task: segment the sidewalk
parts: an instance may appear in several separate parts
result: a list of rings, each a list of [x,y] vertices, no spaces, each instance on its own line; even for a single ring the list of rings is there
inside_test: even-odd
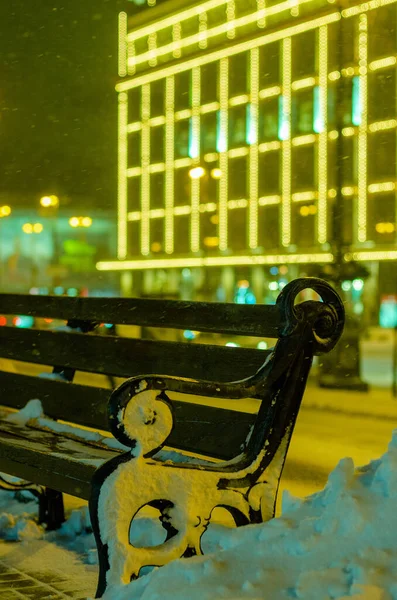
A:
[[[86,502],[65,495],[65,508],[66,516],[71,518],[69,527],[63,531],[45,533],[41,527],[37,525],[37,504],[35,500],[27,503],[17,502],[13,493],[0,490],[0,600],[24,599],[29,600],[82,600],[88,598],[94,598],[97,580],[98,566],[90,563],[97,562],[93,534],[81,531],[79,514],[86,511]]]
[[[306,388],[302,405],[303,410],[308,410],[312,409],[349,414],[364,417],[369,417],[377,419],[397,419],[397,398],[394,398],[390,389],[384,388],[370,388],[367,393],[363,392],[349,391],[342,389],[328,389],[318,387],[315,380],[310,379]]]

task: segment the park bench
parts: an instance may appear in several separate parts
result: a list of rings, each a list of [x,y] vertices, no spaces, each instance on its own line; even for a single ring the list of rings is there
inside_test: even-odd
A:
[[[92,525],[98,547],[100,570],[97,597],[102,595],[107,584],[130,582],[145,565],[162,565],[175,558],[201,553],[200,541],[215,507],[224,506],[230,511],[237,525],[260,522],[274,516],[277,489],[313,357],[331,350],[341,335],[344,322],[344,308],[336,292],[321,279],[305,278],[288,283],[274,305],[245,305],[148,299],[78,298],[0,294],[0,314],[64,319],[68,326],[55,331],[0,327],[0,358],[19,362],[14,372],[0,370],[0,471],[24,481],[14,481],[3,475],[1,486],[6,489],[29,489],[39,497],[39,519],[51,530],[63,522],[62,492],[89,500]],[[275,346],[267,350],[194,343],[96,335],[98,324],[105,323],[258,337],[275,339]],[[129,541],[131,521],[144,505],[158,509],[167,540],[154,547],[135,548]],[[75,381],[77,372],[121,378],[122,383],[115,389]],[[304,289],[314,289],[323,301],[294,302]],[[245,410],[245,399],[258,406],[256,413]],[[42,377],[43,366],[51,366],[52,374]]]

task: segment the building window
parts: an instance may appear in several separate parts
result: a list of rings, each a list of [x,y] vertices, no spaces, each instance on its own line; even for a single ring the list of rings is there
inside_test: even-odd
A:
[[[257,9],[257,0],[244,0],[244,2],[237,2],[236,4],[235,15],[236,13],[236,18],[250,14],[254,13]]]
[[[260,154],[259,159],[259,196],[265,196],[276,195],[280,193],[280,151],[273,151]]]
[[[128,212],[133,211],[140,211],[141,207],[141,176],[135,177],[129,177],[127,181],[127,189],[128,209],[127,207]]]
[[[164,175],[163,171],[158,173],[152,173],[150,176],[150,207],[154,209],[159,208],[164,208],[165,204],[164,197]]]
[[[217,163],[213,163],[205,170],[205,174],[200,180],[200,203],[204,204],[207,203],[216,203],[218,199],[219,180],[221,176],[221,173]]]
[[[160,116],[165,113],[165,83],[163,79],[159,79],[161,80],[153,81],[150,85],[150,113],[151,117]]]
[[[141,162],[141,136],[140,132],[134,132],[129,134],[128,135],[128,166],[131,167],[136,166],[140,166]]]
[[[342,142],[343,148],[340,157],[336,156],[336,159],[339,164],[339,168],[341,168],[341,174],[343,185],[352,185],[357,183],[357,150],[358,142],[357,137],[345,137]]]
[[[381,120],[396,118],[396,74],[395,69],[382,70],[369,74],[369,91],[368,116],[370,122]]]
[[[162,252],[164,243],[164,218],[159,218],[153,219],[153,217],[150,221],[150,252],[155,253]]]
[[[229,199],[238,199],[247,197],[247,161],[246,157],[240,157],[238,158],[234,158],[229,160],[229,176],[228,180],[229,184]]]
[[[184,119],[176,122],[175,125],[175,134],[174,138],[175,152],[175,158],[179,158],[188,157],[189,149],[189,138],[190,124],[188,119]]]
[[[218,99],[218,94],[219,62],[212,62],[203,65],[201,69],[201,104],[205,104],[219,100]]]
[[[358,19],[352,18],[344,18],[337,25],[337,27],[341,26],[342,30],[338,38],[337,44],[335,47],[335,51],[338,57],[338,45],[342,42],[342,55],[339,60],[341,59],[342,67],[355,64],[358,60],[358,41],[357,39]]]
[[[259,238],[259,245],[268,251],[278,249],[280,245],[280,205],[270,205],[268,206],[260,206],[259,209],[258,232]]]
[[[279,97],[271,97],[271,98],[261,101],[259,107],[259,142],[273,141],[278,139],[279,119]]]
[[[343,212],[342,235],[342,240],[344,244],[352,244],[353,242],[354,211],[353,210],[353,197],[347,197],[343,199]],[[340,227],[339,218],[338,221],[331,224],[330,230],[331,232],[333,227]],[[329,211],[329,217],[333,218],[332,217],[332,211]],[[336,233],[334,235],[334,239],[338,237]]]
[[[151,163],[159,163],[164,162],[164,127],[162,126],[150,127],[150,143],[151,159]]]
[[[191,71],[181,71],[183,72],[175,74],[175,110],[177,111],[186,109],[191,107]]]
[[[382,7],[378,7],[374,10],[368,12],[368,52],[370,61],[396,54],[397,50],[396,23],[396,6],[394,3]]]
[[[338,169],[340,169],[340,175],[343,186],[350,186],[357,183],[357,137],[342,137],[339,145],[338,140],[329,140],[328,145],[327,169],[328,183],[330,188],[338,187]]]
[[[314,75],[317,69],[316,60],[316,30],[310,30],[292,37],[292,76],[293,80],[298,80],[305,77]]]
[[[327,121],[328,129],[331,130],[337,127],[336,111],[337,93],[337,84],[329,84],[327,92]]]
[[[260,89],[271,87],[280,84],[280,49],[279,42],[274,42],[260,47],[259,51],[260,59]]]
[[[396,237],[396,215],[395,206],[396,204],[395,193],[384,193],[377,195],[370,195],[368,199],[368,238],[376,242],[383,244],[394,244]]]
[[[292,136],[313,133],[314,108],[313,103],[313,89],[308,89],[295,94],[292,100]]]
[[[141,120],[141,88],[134,88],[128,91],[128,120],[130,123],[137,122]]]
[[[293,148],[292,151],[292,185],[293,191],[304,191],[313,190],[316,186],[315,175],[316,171],[315,166],[315,150],[314,145],[306,145]]]
[[[208,251],[217,251],[219,242],[218,235],[218,230],[219,218],[217,212],[204,212],[200,214],[200,229],[201,247]]]
[[[235,251],[243,251],[248,247],[247,238],[247,229],[248,221],[247,208],[239,208],[228,211],[228,234],[229,242],[228,244],[231,249]]]
[[[308,204],[294,203],[292,205],[292,235],[293,243],[297,245],[301,249],[310,249],[315,243],[316,235],[315,237],[316,228],[315,228],[317,208],[314,203]]]
[[[249,55],[246,51],[229,57],[229,97],[245,94],[249,92]]]
[[[131,221],[127,223],[128,247],[128,255],[131,257],[137,257],[140,253],[141,225],[141,221]]]
[[[189,253],[190,249],[190,216],[185,215],[175,217],[174,222],[174,241],[175,253],[180,254],[185,254]]]
[[[339,57],[338,52],[339,48],[340,28],[340,20],[335,23],[330,23],[327,28],[328,36],[328,71],[330,72],[340,70]],[[349,19],[344,19],[342,20],[346,21]]]
[[[229,118],[228,123],[229,133],[228,131],[229,139],[229,147],[239,147],[245,145],[247,142],[247,105],[242,105],[231,108],[229,111]]]
[[[190,198],[191,180],[189,176],[189,168],[181,168],[179,169],[175,169],[174,174],[174,204],[177,206],[184,206],[190,204]]]
[[[201,117],[201,127],[200,131],[201,145],[201,153],[204,154],[206,153],[215,152],[217,148],[217,112],[210,112],[212,113],[203,114]]]
[[[368,165],[370,182],[376,182],[395,179],[396,157],[396,135],[395,130],[389,130],[370,134],[368,138]]]

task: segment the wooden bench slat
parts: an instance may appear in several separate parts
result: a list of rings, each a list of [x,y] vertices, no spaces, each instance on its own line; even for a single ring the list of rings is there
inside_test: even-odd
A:
[[[155,341],[107,336],[106,337],[82,334],[6,327],[0,327],[0,357],[46,365],[54,365],[72,368],[77,370],[123,377],[129,377],[145,374],[166,374],[175,376],[224,381],[238,380],[253,374],[264,362],[270,351],[242,348],[231,348],[223,346],[206,346],[205,354],[200,344],[195,344]]]
[[[70,421],[76,424],[108,431],[107,406],[110,390],[30,376],[0,371],[0,403],[15,409],[22,409],[29,400],[38,398],[41,402],[45,414],[48,418],[66,420],[65,407],[67,405],[70,416]],[[227,460],[234,456],[246,438],[257,415],[187,402],[172,400],[175,413],[175,427],[168,440],[169,446],[177,450],[183,450]]]
[[[0,294],[0,314],[25,315],[67,320],[72,319],[113,323],[181,329],[192,329],[204,332],[215,332],[233,335],[247,335],[261,337],[278,337],[278,328],[280,324],[280,314],[277,305],[241,305],[229,303],[203,302],[198,303],[178,301],[135,298],[78,298],[9,294]]]
[[[45,415],[51,418],[65,420],[67,414],[71,422],[89,427],[108,430],[107,405],[111,390],[32,376],[0,371],[0,404],[19,410],[23,408],[30,399],[40,399]]]
[[[75,495],[88,500],[90,495],[90,481],[97,467],[103,462],[119,454],[116,450],[104,449],[68,438],[59,434],[17,425],[0,420],[0,460],[1,470],[11,475],[63,492]]]

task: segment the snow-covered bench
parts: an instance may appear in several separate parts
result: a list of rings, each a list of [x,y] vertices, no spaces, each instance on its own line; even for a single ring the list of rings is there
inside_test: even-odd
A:
[[[0,314],[15,314],[66,320],[68,326],[56,331],[0,327],[0,358],[39,365],[36,375],[23,373],[18,365],[12,372],[0,371],[0,471],[33,483],[11,483],[3,478],[3,488],[30,489],[40,497],[40,518],[50,529],[59,526],[63,519],[62,492],[90,500],[91,519],[99,551],[100,571],[97,597],[102,594],[107,583],[128,583],[145,565],[161,565],[177,557],[201,553],[200,540],[215,507],[224,506],[231,512],[237,525],[262,521],[273,517],[278,484],[314,354],[330,351],[340,337],[344,322],[344,307],[332,287],[318,279],[306,278],[293,281],[282,290],[275,305],[243,305],[140,299],[65,298],[0,294]],[[268,350],[117,337],[95,335],[95,326],[102,322],[147,327],[276,338],[275,347]],[[161,545],[139,549],[130,543],[129,533],[132,520],[143,506],[156,507],[168,537]],[[104,387],[74,383],[76,371],[124,378],[123,382],[113,393]],[[310,287],[324,300],[294,304],[298,293]],[[53,375],[40,376],[42,365],[53,366]],[[246,408],[257,406],[257,415]]]

